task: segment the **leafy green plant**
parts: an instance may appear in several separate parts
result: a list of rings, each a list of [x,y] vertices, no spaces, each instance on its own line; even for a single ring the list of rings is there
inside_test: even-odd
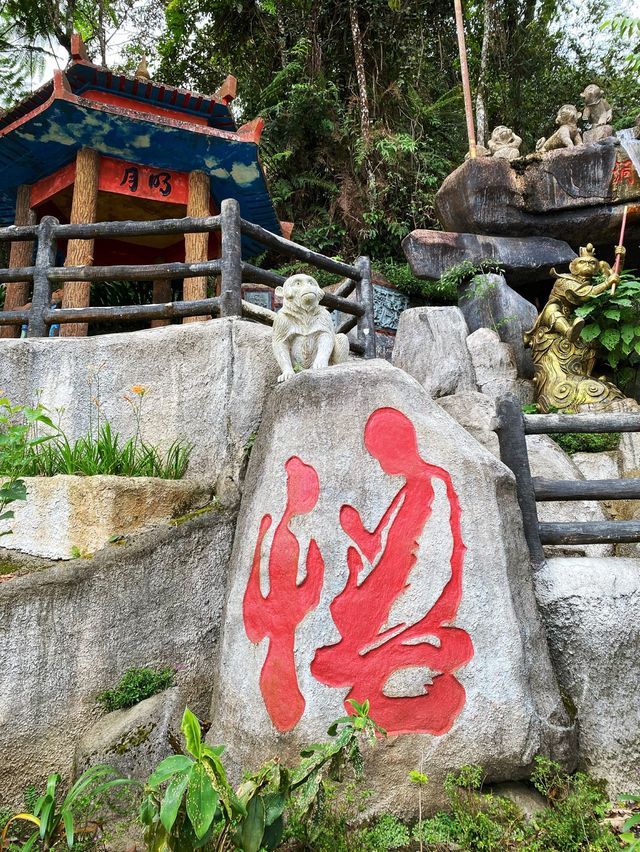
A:
[[[100,692],[96,697],[96,701],[103,706],[107,712],[130,707],[174,685],[175,679],[175,669],[168,667],[155,668],[151,667],[134,668],[126,671],[115,688]]]
[[[330,741],[312,745],[301,753],[301,760],[294,769],[285,769],[276,758],[268,761],[256,771],[247,775],[236,792],[229,783],[221,758],[223,746],[211,747],[202,742],[200,723],[189,709],[185,709],[181,727],[185,740],[187,754],[171,756],[162,761],[147,781],[140,817],[145,829],[145,839],[150,849],[197,849],[211,843],[216,852],[231,849],[253,852],[275,849],[282,839],[284,810],[294,795],[299,812],[310,815],[322,795],[324,771],[336,776],[347,762],[359,773],[363,770],[359,739],[363,735],[372,742],[382,730],[370,719],[368,701],[361,705],[352,701],[354,714],[337,720],[329,729]]]
[[[137,783],[129,779],[119,777],[113,768],[103,765],[97,765],[86,770],[69,789],[60,804],[58,790],[62,778],[57,772],[48,776],[45,792],[35,802],[32,813],[22,812],[14,815],[6,823],[0,837],[0,852],[12,845],[10,830],[17,823],[31,823],[37,828],[21,847],[22,852],[28,852],[35,847],[49,850],[64,841],[70,850],[78,840],[78,835],[95,834],[97,826],[76,824],[76,816],[80,805],[84,805],[87,799],[98,801],[109,792],[122,785],[131,785]]]
[[[441,288],[451,294],[456,302],[459,297],[464,300],[484,296],[493,285],[484,277],[490,274],[503,274],[504,270],[500,265],[490,259],[483,259],[477,262],[466,260],[447,269],[441,276],[439,282]],[[475,279],[474,286],[464,293],[460,294],[460,288]]]
[[[637,830],[640,825],[640,808],[639,812],[633,814],[625,821],[621,835],[621,839],[627,844],[626,852],[640,852],[640,837],[636,836],[634,829]],[[640,806],[640,795],[624,794],[621,797],[621,801],[630,803],[631,805]]]
[[[615,381],[622,387],[628,384],[633,378],[637,369],[640,365],[640,279],[633,272],[622,272],[615,294],[608,291],[589,300],[584,304],[576,308],[575,314],[586,319],[586,323],[581,333],[581,339],[601,348],[605,360],[615,372]]]
[[[551,433],[550,436],[564,451],[570,455],[580,452],[588,452],[592,453],[612,451],[618,448],[620,440],[620,433]]]
[[[38,423],[55,428],[40,405],[35,408],[19,405],[12,405],[7,397],[2,397],[0,401],[0,475],[7,478],[0,486],[0,522],[14,519],[14,512],[8,506],[17,501],[24,501],[27,497],[26,485],[20,477],[24,474],[24,458],[30,453],[39,451],[45,442],[49,441],[51,436],[34,436],[34,430]],[[0,536],[10,534],[10,530],[0,531]]]

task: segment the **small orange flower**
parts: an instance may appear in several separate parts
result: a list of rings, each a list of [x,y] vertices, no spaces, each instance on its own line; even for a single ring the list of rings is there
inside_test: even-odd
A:
[[[137,395],[141,397],[146,393],[146,389],[144,386],[140,385],[135,385],[131,387],[131,391]]]

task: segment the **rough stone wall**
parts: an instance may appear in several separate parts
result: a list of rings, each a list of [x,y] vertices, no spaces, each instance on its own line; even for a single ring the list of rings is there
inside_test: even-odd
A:
[[[238,319],[218,319],[210,321],[128,333],[79,338],[8,340],[0,341],[0,388],[13,403],[33,404],[38,397],[72,439],[86,434],[102,414],[108,417],[114,429],[126,438],[135,432],[135,417],[125,397],[136,398],[131,386],[141,385],[147,390],[143,400],[142,437],[149,443],[166,448],[176,439],[188,440],[195,444],[187,476],[214,480],[230,477],[235,483],[244,460],[246,443],[258,425],[267,392],[279,372],[271,350],[270,328]]]
[[[55,564],[43,563],[41,569],[0,584],[0,753],[3,767],[0,776],[0,803],[21,804],[21,793],[26,783],[40,784],[51,771],[71,774],[76,741],[102,712],[95,702],[96,693],[114,686],[127,668],[155,663],[179,667],[178,680],[195,711],[205,715],[212,684],[211,674],[219,636],[227,567],[236,517],[230,512],[214,512],[170,530],[152,532],[124,545],[110,547],[91,559]]]

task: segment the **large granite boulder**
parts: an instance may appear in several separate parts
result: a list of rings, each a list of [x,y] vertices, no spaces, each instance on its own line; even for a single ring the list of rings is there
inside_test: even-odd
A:
[[[533,363],[530,349],[524,347],[523,334],[532,328],[538,316],[537,308],[509,286],[503,276],[491,273],[481,276],[477,276],[459,289],[458,304],[466,320],[469,332],[473,333],[482,327],[494,330],[502,341],[511,346],[516,362],[519,377],[525,379],[533,378]]]
[[[480,158],[467,161],[446,178],[436,196],[436,213],[444,229],[448,231],[505,236],[529,236],[551,237],[566,241],[574,248],[590,239],[599,243],[613,245],[618,241],[624,203],[640,198],[640,181],[626,152],[615,138],[610,138],[595,144],[560,150],[519,160],[512,164],[505,160],[493,158]],[[630,242],[640,236],[640,222],[629,219],[627,237]]]
[[[494,398],[506,393],[513,393],[521,400],[522,404],[531,404],[534,400],[534,388],[532,382],[518,379],[517,365],[512,346],[501,341],[496,331],[488,328],[479,328],[467,337],[467,347],[470,354],[478,388],[482,393]]]
[[[640,559],[555,558],[550,560],[536,575],[536,592],[548,636],[553,662],[561,687],[574,705],[577,719],[580,764],[595,776],[606,779],[611,797],[624,792],[636,792],[640,787],[640,702],[636,699],[640,675]]]
[[[466,345],[468,329],[462,313],[457,307],[422,307],[405,310],[401,315],[391,362],[408,373],[421,383],[430,396],[435,398],[476,389],[476,382],[470,355]]]
[[[513,281],[523,283],[545,279],[553,266],[567,264],[577,256],[569,245],[562,240],[545,237],[506,237],[479,235],[474,233],[461,233],[419,229],[411,232],[402,242],[402,247],[415,277],[423,279],[437,279],[450,268],[465,261],[473,263],[491,260],[503,267],[508,277],[513,276]]]
[[[376,807],[410,813],[417,804],[407,772],[424,763],[436,790],[445,773],[468,762],[482,765],[490,779],[512,779],[525,775],[539,752],[570,760],[571,729],[555,683],[534,599],[529,559],[511,473],[446,414],[413,378],[382,361],[346,363],[323,371],[301,373],[272,392],[250,460],[231,561],[219,673],[213,677],[212,728],[208,740],[227,744],[226,756],[236,775],[276,752],[291,761],[301,746],[325,738],[328,724],[345,712],[345,699],[370,700],[372,716],[394,736],[369,754],[367,784],[376,791]]]
[[[495,400],[483,393],[475,391],[467,391],[437,399],[437,403],[441,407],[466,430],[486,449],[499,459],[500,451],[498,437],[494,430],[496,414]]]

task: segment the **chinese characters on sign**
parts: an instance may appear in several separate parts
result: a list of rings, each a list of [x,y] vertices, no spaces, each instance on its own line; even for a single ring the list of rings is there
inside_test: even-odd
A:
[[[465,690],[453,673],[473,657],[473,645],[467,632],[453,625],[461,599],[465,548],[461,533],[461,509],[449,472],[420,458],[414,424],[402,413],[394,408],[379,408],[370,415],[364,430],[365,449],[379,464],[384,474],[405,479],[372,532],[367,529],[357,508],[344,504],[340,510],[340,525],[351,541],[347,554],[348,581],[330,605],[330,613],[341,638],[335,644],[317,649],[311,665],[311,674],[324,685],[350,689],[345,699],[370,700],[372,717],[391,733],[420,732],[438,735],[448,732],[465,704]],[[315,469],[294,456],[284,465],[288,476],[286,509],[272,540],[268,563],[269,593],[265,598],[260,591],[260,567],[262,544],[273,519],[267,514],[262,520],[242,609],[247,637],[256,643],[268,636],[270,644],[260,678],[261,691],[271,719],[279,730],[292,730],[304,712],[305,702],[298,684],[294,655],[295,631],[305,616],[318,605],[324,578],[324,563],[317,542],[311,538],[307,554],[305,579],[298,585],[299,542],[288,526],[294,516],[312,512],[320,496],[320,483]],[[412,624],[389,624],[392,606],[410,587],[410,575],[416,564],[419,541],[430,518],[435,497],[434,480],[443,482],[448,506],[448,522],[451,539],[450,576],[433,606]],[[389,697],[383,690],[393,673],[413,668],[429,668],[429,681],[419,695]]]
[[[632,163],[630,159],[626,159],[622,160],[617,160],[615,163],[612,177],[613,185],[616,187],[624,183],[625,183],[632,187],[635,183],[635,175]]]
[[[172,193],[171,174],[167,172],[152,172],[148,178],[148,186],[150,190],[157,189],[162,197],[167,197]],[[124,168],[120,186],[125,186],[133,193],[137,193],[139,186],[139,168],[134,166]]]

